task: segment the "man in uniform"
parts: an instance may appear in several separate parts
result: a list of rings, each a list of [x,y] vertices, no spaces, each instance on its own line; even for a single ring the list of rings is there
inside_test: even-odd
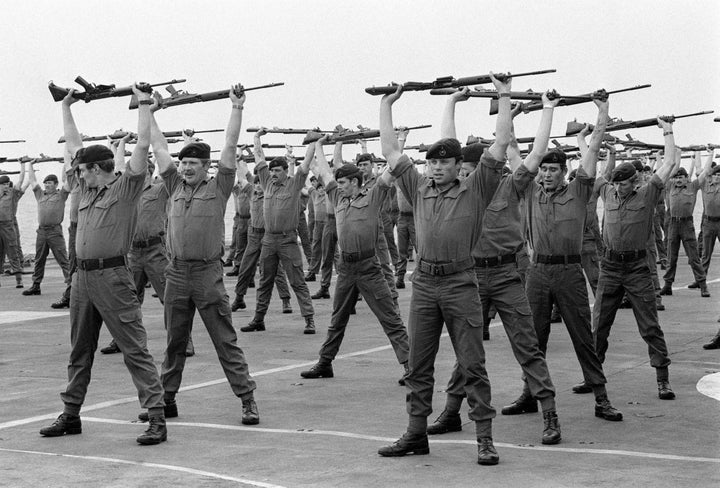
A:
[[[265,326],[264,318],[267,311],[279,262],[281,262],[297,299],[306,324],[304,334],[315,334],[314,311],[307,284],[304,279],[301,253],[297,242],[298,210],[300,195],[309,172],[309,165],[313,158],[315,145],[310,144],[304,160],[297,170],[294,176],[288,176],[288,162],[286,157],[275,158],[269,164],[265,161],[259,137],[266,133],[262,130],[255,133],[255,150],[258,157],[255,168],[264,192],[264,201],[263,205],[265,225],[260,261],[262,268],[260,282],[257,289],[257,303],[254,318],[242,331],[263,330]]]
[[[63,185],[58,190],[58,177],[52,173],[43,179],[44,191],[36,181],[33,162],[31,160],[29,170],[29,182],[38,204],[38,226],[36,242],[36,252],[32,286],[27,290],[23,291],[22,295],[41,295],[40,285],[44,277],[46,260],[50,250],[61,268],[67,287],[70,287],[69,265],[66,246],[61,224],[64,217],[65,203],[69,195],[69,188],[66,182],[66,178],[63,173]]]
[[[605,247],[593,312],[593,333],[598,357],[603,363],[608,347],[608,337],[618,309],[624,295],[628,298],[633,310],[641,336],[648,345],[651,366],[656,369],[658,393],[660,399],[672,399],[676,396],[670,388],[668,368],[670,361],[663,333],[660,327],[655,302],[655,292],[650,267],[646,258],[647,246],[651,239],[655,207],[663,186],[670,176],[674,163],[674,142],[671,124],[658,118],[658,123],[665,133],[665,162],[645,185],[639,184],[640,177],[632,163],[623,163],[614,169],[609,183],[602,177],[598,178],[600,196],[604,202],[604,231],[603,236]]]
[[[340,348],[351,312],[360,293],[377,318],[391,343],[399,362],[407,372],[408,350],[408,337],[398,310],[391,297],[389,288],[382,274],[375,251],[379,230],[380,210],[389,188],[385,183],[362,189],[363,174],[356,166],[348,164],[336,169],[334,178],[325,158],[322,147],[323,139],[319,139],[315,152],[319,168],[318,172],[328,189],[327,197],[335,207],[340,255],[331,322],[325,341],[320,350],[320,361],[310,369],[300,373],[303,378],[327,378],[335,376],[331,364]]]
[[[607,395],[605,375],[595,350],[591,326],[591,317],[584,274],[581,265],[581,255],[583,234],[588,202],[593,192],[598,155],[608,118],[608,101],[596,97],[594,101],[599,108],[599,114],[587,151],[583,156],[576,178],[569,183],[564,182],[567,171],[566,154],[557,150],[548,151],[540,162],[540,183],[533,181],[526,194],[529,242],[533,250],[532,263],[527,273],[526,291],[532,313],[541,351],[546,354],[551,325],[550,320],[553,303],[557,303],[563,321],[569,333],[586,382],[592,387],[595,398],[595,416],[612,421],[622,421],[622,414],[612,407]],[[537,169],[537,163],[527,165],[528,171],[533,172]]]
[[[233,220],[233,233],[229,259],[233,261],[233,268],[225,275],[229,277],[238,276],[240,264],[247,245],[250,216],[250,200],[253,189],[253,185],[248,182],[247,175],[241,174],[237,174],[237,182],[233,188],[233,196],[235,207],[235,214]]]
[[[312,238],[311,255],[308,271],[305,277],[306,282],[317,280],[315,275],[320,271],[322,260],[322,237],[327,220],[326,200],[327,198],[323,182],[314,176],[311,179],[312,186],[309,190],[309,203],[308,207],[310,220],[310,229]]]
[[[15,275],[16,279],[16,288],[23,288],[22,273],[22,263],[19,257],[18,249],[18,237],[14,223],[14,219],[19,199],[23,196],[24,192],[20,187],[24,179],[25,167],[24,161],[21,165],[21,172],[20,183],[14,187],[7,175],[0,175],[0,272],[2,272],[2,263],[5,255],[7,256],[10,267],[10,273]]]
[[[237,344],[237,335],[233,327],[230,305],[223,282],[223,256],[224,213],[231,194],[236,172],[236,154],[245,96],[241,85],[235,85],[229,91],[232,107],[216,176],[209,179],[207,173],[210,166],[210,146],[200,142],[188,143],[179,153],[179,167],[174,166],[166,140],[152,117],[152,135],[153,149],[162,179],[170,196],[168,212],[167,241],[169,264],[166,271],[165,306],[165,320],[168,336],[161,378],[165,389],[166,417],[177,417],[176,395],[180,387],[194,315],[197,309],[214,345],[222,368],[234,394],[242,399],[242,423],[248,425],[259,424],[259,415],[254,396],[256,385],[250,374],[243,351]],[[242,162],[240,171],[247,171]]]
[[[665,283],[660,293],[662,295],[672,295],[672,284],[675,278],[678,260],[680,243],[682,243],[697,285],[701,292],[701,297],[710,297],[706,282],[706,274],[698,254],[696,233],[693,222],[693,213],[696,203],[697,193],[701,186],[699,179],[689,180],[688,172],[681,166],[674,175],[673,184],[666,192],[667,210],[669,215],[668,236],[668,252],[670,260],[667,270],[663,277]],[[679,167],[680,154],[676,154],[676,161]]]
[[[716,240],[720,237],[720,166],[712,166],[714,155],[714,149],[708,148],[709,154],[704,168],[698,179],[700,180],[704,212],[704,217],[702,222],[703,244],[702,259],[701,263],[706,274],[708,272]]]
[[[67,152],[75,155],[74,164],[81,176],[77,244],[77,257],[78,269],[73,278],[70,314],[71,324],[71,350],[68,368],[69,384],[61,396],[64,403],[63,412],[53,424],[40,430],[41,435],[50,437],[81,433],[82,429],[79,414],[87,392],[100,328],[103,322],[120,347],[126,364],[136,386],[142,407],[148,409],[150,424],[147,430],[136,439],[139,444],[157,444],[167,439],[164,411],[163,390],[153,359],[147,348],[147,336],[142,324],[141,311],[126,257],[129,250],[136,221],[136,208],[145,178],[150,137],[150,95],[134,85],[133,90],[139,101],[138,141],[126,171],[120,176],[115,176],[112,150],[97,144],[83,149],[82,140],[71,111],[71,105],[76,101],[71,90],[62,102],[63,122]]]
[[[395,176],[399,189],[413,205],[416,226],[418,261],[413,277],[413,286],[408,323],[410,338],[409,374],[406,379],[408,393],[406,400],[409,421],[406,433],[392,445],[383,447],[377,452],[382,456],[403,456],[407,454],[428,454],[427,417],[432,411],[433,370],[443,324],[446,324],[458,362],[466,375],[466,388],[471,418],[475,423],[478,451],[477,463],[485,465],[497,464],[500,460],[492,440],[492,420],[496,413],[490,402],[490,384],[486,373],[482,336],[481,307],[472,251],[478,237],[485,208],[500,175],[502,163],[484,161],[481,168],[463,181],[457,180],[461,164],[461,148],[457,139],[440,139],[427,150],[428,176],[420,175],[408,157],[400,152],[392,120],[392,104],[400,97],[402,86],[394,93],[383,97],[380,106],[380,127],[382,151],[391,171],[382,174],[386,184]]]
[[[542,444],[558,444],[562,438],[555,403],[555,391],[544,356],[540,349],[523,283],[517,269],[517,252],[524,247],[524,230],[521,225],[520,204],[526,189],[536,175],[527,171],[527,165],[521,164],[513,173],[503,176],[485,212],[479,237],[473,252],[483,312],[493,305],[499,313],[515,356],[523,371],[525,381],[522,397],[501,410],[504,415],[513,415],[529,412],[537,412],[537,401],[541,402],[544,422]],[[461,430],[460,406],[464,397],[464,375],[456,363],[446,390],[447,396],[445,409],[438,419],[427,428],[429,435]],[[503,109],[509,112],[498,112],[495,141],[481,158],[485,161],[491,159],[503,161],[512,136],[507,122],[510,118],[509,105],[503,104]],[[550,102],[545,96],[543,100],[549,108],[543,112],[536,139],[526,161],[528,165],[536,166],[547,146],[552,120],[553,108],[557,101]],[[455,136],[454,109],[445,111],[442,129],[442,136]],[[466,89],[449,96],[448,105],[468,99]],[[510,92],[511,83],[498,81],[496,87],[500,94]]]

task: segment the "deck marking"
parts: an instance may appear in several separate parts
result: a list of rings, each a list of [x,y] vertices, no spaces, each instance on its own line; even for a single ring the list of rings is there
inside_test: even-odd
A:
[[[720,372],[707,375],[701,378],[696,385],[697,391],[704,395],[714,399],[720,401]]]

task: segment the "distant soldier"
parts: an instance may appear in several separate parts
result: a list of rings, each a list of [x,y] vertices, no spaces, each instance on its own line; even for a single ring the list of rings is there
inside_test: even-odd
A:
[[[21,163],[21,173],[18,185],[14,186],[7,175],[0,175],[0,273],[2,269],[2,263],[6,255],[10,266],[10,274],[14,274],[16,278],[16,288],[23,288],[22,271],[23,266],[19,257],[18,246],[18,237],[14,223],[15,216],[17,207],[17,203],[24,193],[24,189],[21,188],[23,184],[25,176],[25,162]]]

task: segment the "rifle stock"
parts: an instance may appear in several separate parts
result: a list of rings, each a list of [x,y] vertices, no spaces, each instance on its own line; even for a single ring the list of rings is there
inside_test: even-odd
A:
[[[195,94],[179,91],[173,89],[171,97],[162,100],[161,103],[162,108],[167,108],[173,106],[210,101],[229,98],[230,89],[210,92],[199,94]],[[279,82],[253,87],[243,88],[243,92],[280,86],[284,86],[284,82]],[[138,108],[138,102],[136,97],[132,97],[129,107],[130,110]]]
[[[83,92],[74,91],[73,97],[79,100],[83,100],[87,103],[93,100],[115,97],[129,96],[133,95],[132,86],[116,88],[115,84],[109,85],[95,85],[88,82],[79,75],[75,81],[86,90]],[[71,89],[57,86],[51,80],[47,86],[55,102],[61,101],[65,98]],[[152,93],[152,87],[177,83],[182,83],[186,81],[185,79],[179,79],[166,82],[150,84],[144,83],[139,83],[137,88],[147,93]]]
[[[627,121],[619,120],[613,123],[612,122],[607,125],[605,132],[638,128],[649,127],[657,125],[657,119],[659,118],[671,123],[678,119],[683,118],[704,115],[713,113],[713,111],[702,111],[688,114],[663,116],[632,121]],[[583,124],[574,121],[567,124],[566,135],[572,135],[578,133],[582,128]],[[594,130],[594,126],[590,125],[590,130]]]

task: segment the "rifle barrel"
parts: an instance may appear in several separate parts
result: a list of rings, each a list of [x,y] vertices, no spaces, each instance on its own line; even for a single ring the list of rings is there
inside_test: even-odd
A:
[[[23,143],[27,141],[23,140],[2,140],[4,141],[0,141],[0,144],[5,143]]]

